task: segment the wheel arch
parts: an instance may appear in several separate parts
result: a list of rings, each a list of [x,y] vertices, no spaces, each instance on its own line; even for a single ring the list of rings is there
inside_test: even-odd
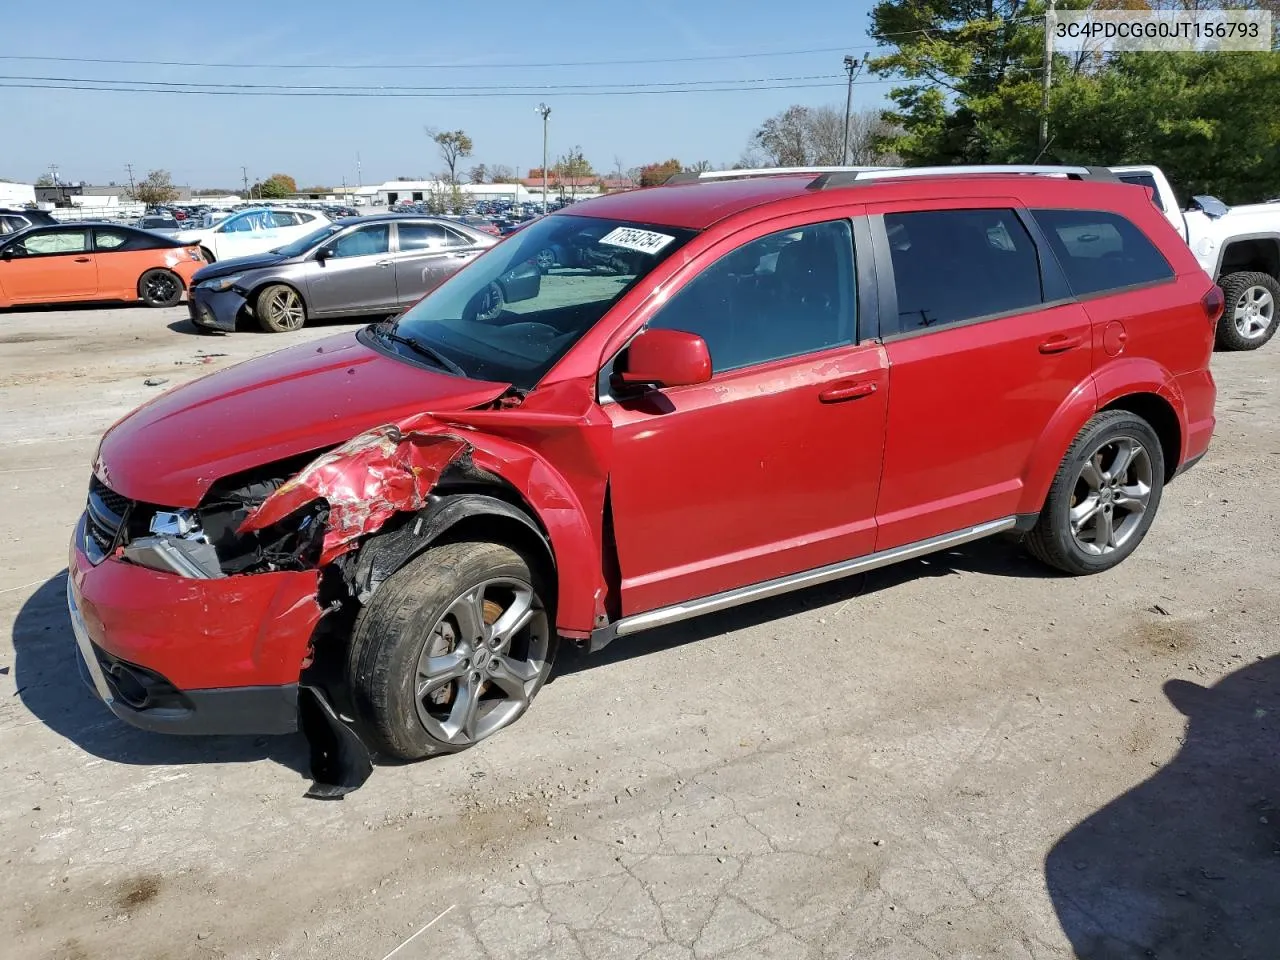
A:
[[[1102,407],[1100,412],[1107,410],[1123,410],[1138,416],[1150,425],[1160,441],[1164,462],[1164,478],[1166,483],[1173,479],[1181,460],[1184,440],[1182,424],[1171,402],[1159,393],[1140,392],[1121,396]]]
[[[1221,282],[1223,277],[1232,273],[1245,271],[1266,273],[1274,279],[1280,280],[1280,233],[1256,233],[1233,237],[1222,245],[1214,275],[1215,281]]]

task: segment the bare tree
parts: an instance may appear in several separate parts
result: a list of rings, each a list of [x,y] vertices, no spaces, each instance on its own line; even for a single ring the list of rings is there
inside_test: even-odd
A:
[[[468,172],[467,177],[469,181],[474,184],[484,184],[490,182],[490,175],[487,166],[482,163],[472,167]]]
[[[471,138],[462,130],[448,131],[440,131],[426,126],[425,131],[439,149],[440,155],[447,167],[448,175],[447,182],[452,186],[458,186],[457,167],[459,160],[471,156],[473,145]]]
[[[772,166],[836,165],[841,163],[844,152],[845,119],[843,110],[834,106],[810,107],[795,105],[765,121],[753,135],[750,147],[742,162],[746,166],[752,161]],[[851,114],[849,126],[849,154],[852,164],[861,166],[885,164],[890,159],[876,148],[878,138],[891,132],[890,126],[872,109]]]
[[[500,164],[496,164],[489,168],[489,182],[494,183],[514,183],[518,178],[515,171],[509,166]]]

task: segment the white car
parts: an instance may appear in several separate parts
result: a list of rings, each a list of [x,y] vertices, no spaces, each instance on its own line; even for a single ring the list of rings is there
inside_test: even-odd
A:
[[[285,208],[264,208],[239,211],[212,225],[178,231],[175,238],[186,244],[198,244],[210,262],[264,253],[289,243],[315,231],[331,221],[323,213],[313,210]]]

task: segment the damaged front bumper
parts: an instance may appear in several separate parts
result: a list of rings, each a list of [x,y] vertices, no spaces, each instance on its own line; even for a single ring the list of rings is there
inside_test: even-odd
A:
[[[318,574],[314,571],[285,571],[206,579],[180,577],[109,557],[94,564],[83,551],[85,518],[80,519],[69,556],[67,595],[69,612],[83,668],[94,691],[118,717],[138,727],[159,732],[199,734],[278,734],[298,730],[298,684],[314,631],[323,613],[316,601]]]
[[[196,286],[191,289],[188,299],[188,307],[190,318],[195,325],[202,328],[232,332],[236,329],[237,319],[247,303],[245,297],[235,290],[216,291]]]

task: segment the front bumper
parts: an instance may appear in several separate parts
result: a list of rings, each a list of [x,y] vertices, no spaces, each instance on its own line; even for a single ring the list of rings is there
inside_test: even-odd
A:
[[[229,332],[233,332],[236,327],[237,319],[247,302],[243,296],[234,290],[214,291],[191,285],[188,296],[188,308],[190,317],[193,323],[201,327]]]
[[[94,566],[83,551],[84,519],[78,525],[70,551],[67,596],[72,625],[86,677],[94,691],[118,717],[140,728],[164,732],[202,734],[274,734],[297,730],[298,681],[315,627],[322,613],[315,598],[318,581],[315,572],[280,572],[197,580],[152,570],[109,557]]]

